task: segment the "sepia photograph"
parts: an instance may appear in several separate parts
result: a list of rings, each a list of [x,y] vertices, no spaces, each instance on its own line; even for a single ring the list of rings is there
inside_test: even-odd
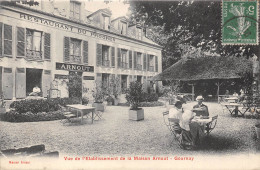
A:
[[[259,0],[93,0],[0,0],[0,169],[7,170],[67,170],[82,170],[97,169],[101,170],[176,169],[186,170],[193,169],[220,169],[253,170],[260,169],[260,85]]]

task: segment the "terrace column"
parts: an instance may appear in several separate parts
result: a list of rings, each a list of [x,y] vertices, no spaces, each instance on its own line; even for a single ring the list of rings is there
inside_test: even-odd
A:
[[[192,101],[194,101],[195,92],[194,89],[195,84],[194,83],[190,84],[188,84],[192,86]]]
[[[219,81],[219,79],[217,83],[214,84],[218,87],[217,90],[218,103],[220,103],[219,98],[219,93],[220,87],[223,83],[224,82],[220,83]]]

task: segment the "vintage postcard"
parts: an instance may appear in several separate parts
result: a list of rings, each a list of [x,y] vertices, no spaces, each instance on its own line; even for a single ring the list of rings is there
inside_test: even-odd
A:
[[[150,0],[137,1],[133,0],[1,0],[0,5],[0,170],[43,169],[49,170],[108,169],[118,170],[135,169],[233,169],[250,170],[260,169],[260,74],[259,59],[260,55],[259,34],[259,0],[182,0],[164,0],[160,1]]]

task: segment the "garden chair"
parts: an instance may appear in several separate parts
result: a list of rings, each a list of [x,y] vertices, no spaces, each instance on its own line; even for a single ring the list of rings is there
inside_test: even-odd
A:
[[[103,112],[101,111],[97,111],[96,109],[95,113],[94,120],[101,120],[102,118]]]
[[[174,126],[173,128],[173,123],[175,122],[179,123],[179,122],[178,120],[173,118],[169,118],[169,111],[165,111],[167,112],[163,112],[163,114],[164,122],[167,127],[170,131],[171,133],[174,137],[174,138],[178,143],[179,145],[179,140],[180,134],[177,134],[175,131]]]
[[[212,117],[212,121],[206,125],[205,132],[206,130],[207,137],[210,133],[215,127],[217,123],[218,115],[217,115]]]

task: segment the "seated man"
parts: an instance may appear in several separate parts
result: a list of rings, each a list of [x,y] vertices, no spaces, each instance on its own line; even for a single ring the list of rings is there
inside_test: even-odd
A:
[[[193,105],[193,109],[192,111],[196,113],[196,116],[209,116],[208,107],[202,103],[204,99],[202,96],[197,96],[196,101],[198,101],[198,105],[197,103],[194,107]]]
[[[30,93],[29,96],[39,96],[41,91],[41,90],[37,85],[33,88],[33,92]]]

